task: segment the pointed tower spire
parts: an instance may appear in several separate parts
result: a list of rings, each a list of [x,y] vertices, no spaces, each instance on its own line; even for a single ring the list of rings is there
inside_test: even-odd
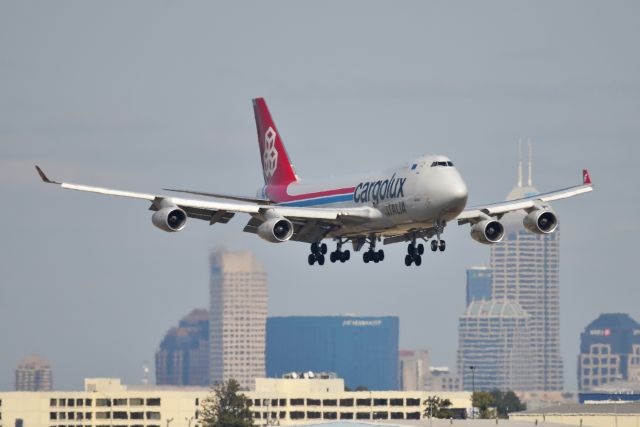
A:
[[[528,140],[529,159],[528,166],[528,186],[530,187],[534,186],[532,184],[532,142],[530,137]]]
[[[522,167],[522,140],[523,139],[519,138],[518,145],[519,150],[518,169],[518,176],[517,187],[522,187],[522,179],[523,181],[522,172],[523,174]]]

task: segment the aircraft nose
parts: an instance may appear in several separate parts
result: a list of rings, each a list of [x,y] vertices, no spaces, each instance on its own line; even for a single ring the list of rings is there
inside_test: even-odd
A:
[[[451,204],[460,209],[460,210],[464,209],[468,196],[468,190],[463,180],[460,179],[450,186],[450,192]]]

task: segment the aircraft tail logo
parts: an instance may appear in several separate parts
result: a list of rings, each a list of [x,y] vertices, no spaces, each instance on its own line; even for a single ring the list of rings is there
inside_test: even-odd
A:
[[[253,102],[262,166],[265,183],[268,186],[286,186],[298,180],[283,143],[266,104],[263,98],[255,98]]]
[[[269,182],[272,177],[277,169],[278,153],[275,147],[276,135],[277,135],[273,128],[269,127],[264,136],[264,145],[262,158],[263,170],[264,174],[265,182]]]

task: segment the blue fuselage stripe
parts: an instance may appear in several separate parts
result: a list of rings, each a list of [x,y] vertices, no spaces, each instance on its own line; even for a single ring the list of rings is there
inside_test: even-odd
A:
[[[349,201],[353,200],[353,192],[348,194],[340,195],[323,197],[303,200],[297,200],[299,201],[281,203],[278,205],[283,206],[301,207],[310,206],[314,206],[326,204],[342,202]]]

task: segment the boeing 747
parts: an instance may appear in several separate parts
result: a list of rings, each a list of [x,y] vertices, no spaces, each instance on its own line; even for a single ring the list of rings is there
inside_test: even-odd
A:
[[[583,170],[583,184],[519,199],[467,208],[468,189],[450,158],[440,155],[427,155],[378,173],[332,185],[307,185],[300,182],[263,98],[256,98],[253,102],[264,181],[255,198],[181,189],[163,189],[168,192],[200,196],[191,198],[143,193],[53,181],[36,165],[37,171],[42,181],[68,189],[150,201],[153,225],[165,231],[174,233],[183,229],[188,218],[203,220],[212,224],[229,222],[238,212],[251,216],[243,230],[272,243],[295,241],[309,243],[308,265],[323,265],[328,249],[323,240],[332,239],[337,248],[328,255],[331,262],[347,262],[352,254],[344,246],[349,243],[356,252],[368,247],[363,253],[364,263],[384,261],[385,253],[377,244],[408,243],[404,262],[406,266],[421,265],[424,246],[420,241],[429,242],[431,251],[444,251],[447,243],[441,238],[446,225],[454,220],[459,224],[470,224],[471,237],[480,243],[495,244],[503,239],[505,232],[501,219],[507,212],[524,211],[523,224],[526,229],[535,234],[552,234],[558,226],[558,218],[548,202],[580,195],[593,190],[587,169]]]

